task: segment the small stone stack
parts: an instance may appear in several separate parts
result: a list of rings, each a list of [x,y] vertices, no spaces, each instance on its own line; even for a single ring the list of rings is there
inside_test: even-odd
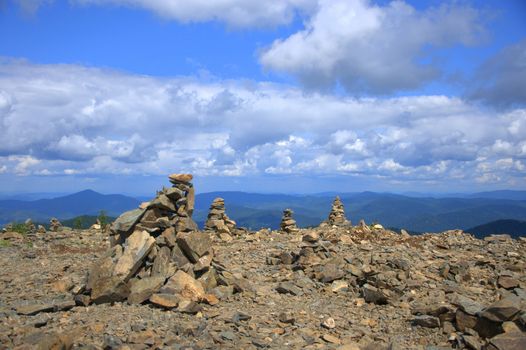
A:
[[[62,225],[60,221],[56,218],[51,218],[49,227],[51,232],[58,232],[62,227]]]
[[[27,230],[27,234],[29,235],[33,235],[37,232],[37,228],[30,218],[28,218],[24,223]]]
[[[215,198],[211,204],[210,209],[205,226],[205,230],[214,232],[224,241],[228,241],[232,240],[232,235],[236,233],[236,222],[228,217],[225,210],[224,199],[222,198]]]
[[[350,223],[346,218],[343,204],[340,199],[337,195],[333,202],[332,206],[327,222],[330,225],[340,226],[349,224],[350,226]]]
[[[294,212],[290,209],[286,209],[283,211],[283,215],[281,220],[280,227],[281,231],[287,233],[295,233],[299,231],[295,221],[292,216]]]
[[[174,174],[169,176],[172,187],[158,192],[156,198],[137,209],[122,214],[111,226],[111,248],[90,270],[85,288],[76,296],[77,304],[85,305],[128,300],[130,304],[138,304],[149,300],[153,304],[165,308],[176,308],[180,311],[193,312],[200,308],[196,303],[203,301],[213,303],[215,298],[205,292],[216,285],[216,273],[212,265],[213,252],[211,239],[208,234],[195,231],[197,227],[191,217],[194,207],[194,190],[191,182],[192,174]]]

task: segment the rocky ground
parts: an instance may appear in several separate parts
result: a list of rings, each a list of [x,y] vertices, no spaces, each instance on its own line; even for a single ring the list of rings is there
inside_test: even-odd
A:
[[[290,234],[262,231],[235,236],[231,242],[216,241],[214,245],[214,266],[237,283],[218,286],[210,291],[219,300],[184,312],[177,309],[159,308],[150,303],[136,304],[121,302],[84,306],[73,299],[84,284],[89,267],[100,258],[109,247],[108,236],[95,230],[75,231],[64,228],[59,231],[28,237],[11,232],[0,234],[0,348],[11,349],[217,349],[452,349],[526,349],[525,327],[526,323],[526,240],[499,236],[479,240],[458,231],[412,236],[366,227],[328,227],[303,230]]]

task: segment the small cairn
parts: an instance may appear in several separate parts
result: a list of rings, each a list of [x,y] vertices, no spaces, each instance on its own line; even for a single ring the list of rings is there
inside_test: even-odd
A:
[[[346,219],[345,214],[344,207],[339,196],[338,197],[337,195],[332,204],[332,207],[328,218],[327,223],[332,226],[338,226],[348,225],[352,224]]]
[[[232,235],[236,233],[236,222],[228,217],[225,210],[225,204],[223,198],[215,198],[211,204],[210,209],[205,226],[205,231],[211,231],[215,233],[224,241],[232,241]]]
[[[62,227],[62,225],[60,221],[56,218],[51,218],[49,227],[51,232],[58,232]]]
[[[37,232],[39,234],[45,234],[46,232],[46,230],[44,226],[42,225],[38,225]]]
[[[295,221],[292,216],[294,212],[290,209],[286,209],[283,211],[283,215],[281,220],[280,227],[281,231],[285,233],[295,233],[299,231]]]
[[[27,230],[27,234],[29,235],[33,235],[37,232],[37,228],[33,222],[31,218],[28,218],[24,223]]]
[[[199,302],[217,303],[217,297],[206,292],[217,286],[217,280],[221,275],[217,273],[212,265],[213,253],[212,242],[208,233],[197,232],[197,226],[191,217],[194,207],[194,189],[191,182],[192,174],[173,174],[168,177],[173,186],[167,189],[163,188],[152,201],[145,203],[139,208],[123,213],[110,227],[111,248],[102,258],[93,265],[89,272],[86,285],[75,298],[77,304],[84,305],[121,301],[126,301],[131,304],[138,304],[148,301],[152,304],[167,309],[176,309],[182,312],[195,313],[200,310]]]

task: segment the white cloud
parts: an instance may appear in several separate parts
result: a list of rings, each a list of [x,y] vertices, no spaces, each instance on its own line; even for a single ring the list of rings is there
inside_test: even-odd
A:
[[[479,22],[479,15],[476,10],[455,4],[419,11],[403,1],[393,1],[384,6],[378,6],[367,0],[320,0],[317,11],[306,23],[304,29],[284,39],[277,40],[261,54],[260,61],[266,68],[293,75],[308,87],[319,89],[329,89],[341,84],[347,91],[386,93],[398,90],[413,89],[439,76],[440,70],[433,55],[433,48],[450,46],[457,44],[469,45],[478,42],[482,29]]]
[[[184,78],[154,78],[74,65],[39,65],[13,60],[0,63],[0,169],[8,174],[21,175],[138,174],[159,175],[177,171],[187,171],[200,175],[253,176],[265,174],[329,175],[346,174],[386,178],[394,181],[405,180],[446,182],[455,179],[486,181],[524,181],[526,146],[524,131],[526,109],[496,112],[459,99],[442,96],[418,96],[391,98],[356,98],[307,93],[293,87],[266,83],[247,83],[243,81],[221,81],[207,82]]]
[[[23,155],[25,156],[8,156],[7,160],[15,163],[14,170],[15,174],[24,176],[30,174],[31,170],[33,167],[41,162],[40,160],[28,155]]]
[[[164,18],[185,22],[221,21],[232,27],[254,27],[282,25],[290,23],[298,10],[308,10],[314,7],[316,0],[267,0],[263,1],[257,0],[72,0],[78,3],[85,4],[96,4],[103,5],[110,4],[142,8],[151,11]]]

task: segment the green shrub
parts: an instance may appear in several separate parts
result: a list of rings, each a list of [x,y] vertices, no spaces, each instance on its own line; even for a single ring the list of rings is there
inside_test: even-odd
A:
[[[82,217],[77,217],[76,219],[75,217],[74,224],[74,228],[78,230],[81,230],[82,228],[83,222]]]
[[[24,223],[16,223],[16,222],[12,224],[12,226],[11,230],[15,232],[19,233],[26,236],[29,230],[28,226]]]
[[[0,248],[4,247],[8,247],[12,244],[10,242],[6,240],[0,239]]]
[[[102,229],[103,228],[109,223],[109,220],[106,211],[102,210],[101,210],[97,219],[98,219]]]

